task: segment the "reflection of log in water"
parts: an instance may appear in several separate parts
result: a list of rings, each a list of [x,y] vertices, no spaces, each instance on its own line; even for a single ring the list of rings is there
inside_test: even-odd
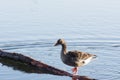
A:
[[[37,73],[44,74],[42,73],[49,74],[58,75],[62,76],[66,76],[73,77],[73,80],[92,80],[94,79],[90,79],[86,77],[82,76],[75,76],[67,72],[53,67],[43,63],[39,61],[37,61],[29,57],[25,56],[21,54],[15,53],[7,52],[0,50],[0,63],[2,63],[4,65],[11,67],[15,70],[19,70],[27,73]]]
[[[1,62],[4,67],[4,65],[12,68],[14,69],[12,70],[17,70],[27,73],[37,73],[41,74],[45,73],[48,74],[46,73],[50,74],[54,74],[49,71],[42,68],[39,68],[39,69],[34,66],[31,65],[31,67],[29,64],[23,63],[19,61],[11,60],[13,59],[4,58],[0,58],[0,64]]]

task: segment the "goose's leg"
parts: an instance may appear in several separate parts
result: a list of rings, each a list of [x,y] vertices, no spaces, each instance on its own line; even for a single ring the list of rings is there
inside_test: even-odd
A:
[[[77,74],[78,70],[78,67],[74,67],[72,70],[73,74]]]

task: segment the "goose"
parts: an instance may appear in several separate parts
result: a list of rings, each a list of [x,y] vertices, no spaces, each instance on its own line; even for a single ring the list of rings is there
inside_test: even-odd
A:
[[[76,74],[78,72],[78,68],[87,64],[93,60],[93,59],[97,57],[96,55],[87,53],[88,52],[83,52],[75,50],[73,51],[67,51],[67,48],[66,43],[64,39],[58,39],[54,46],[62,45],[60,46],[62,46],[61,53],[61,59],[63,63],[69,66],[75,67],[73,68],[72,69],[73,74]]]

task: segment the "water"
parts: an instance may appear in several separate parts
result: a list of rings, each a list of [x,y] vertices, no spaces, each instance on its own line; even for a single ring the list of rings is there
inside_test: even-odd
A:
[[[85,66],[80,68],[78,73],[82,76],[88,76],[88,77],[97,79],[102,80],[119,80],[120,78],[120,58],[119,52],[120,48],[120,22],[119,24],[120,18],[120,9],[119,11],[120,5],[119,6],[120,2],[119,0],[90,0],[86,0],[82,1],[78,0],[71,1],[73,0],[46,0],[42,1],[38,0],[22,0],[18,1],[14,0],[3,0],[5,1],[0,1],[0,48],[6,51],[13,52],[18,52],[36,59],[60,69],[64,70],[71,73],[71,67],[68,66],[62,63],[60,57],[60,51],[61,47],[55,47],[53,46],[56,41],[60,38],[64,38],[66,41],[68,46],[68,50],[79,50],[97,55],[98,57],[97,59]],[[56,80],[54,79],[61,80],[71,80],[71,78],[69,77],[52,75],[50,74],[45,74],[27,73],[17,70],[15,70],[11,67],[6,66],[2,66],[2,64],[0,64],[0,79],[5,80],[22,80],[20,79],[36,80],[40,79],[41,80]]]

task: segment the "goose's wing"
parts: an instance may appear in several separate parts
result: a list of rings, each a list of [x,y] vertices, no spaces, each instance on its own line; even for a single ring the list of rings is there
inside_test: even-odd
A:
[[[67,54],[69,57],[74,58],[81,60],[85,60],[92,56],[93,55],[85,52],[77,51],[69,51]]]

